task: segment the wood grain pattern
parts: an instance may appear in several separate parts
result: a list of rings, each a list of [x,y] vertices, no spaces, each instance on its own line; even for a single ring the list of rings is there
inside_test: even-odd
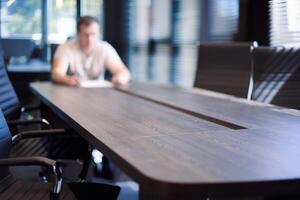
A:
[[[294,193],[298,192],[300,181],[300,150],[299,117],[285,112],[280,112],[271,107],[260,106],[235,99],[218,97],[202,91],[190,91],[174,87],[149,84],[132,84],[129,88],[116,90],[111,88],[93,89],[74,88],[56,85],[49,83],[31,83],[32,90],[38,97],[67,123],[111,159],[122,169],[139,183],[145,196],[155,196],[162,199],[192,199],[208,196],[274,194]],[[188,110],[244,126],[246,128],[236,130],[197,117],[183,110]],[[129,94],[138,94],[145,98]],[[174,107],[180,107],[179,111]]]
[[[300,111],[292,111],[279,107],[252,101],[248,101],[228,95],[226,95],[201,89],[188,89],[180,88],[168,85],[149,84],[149,83],[136,82],[131,84],[130,87],[122,88],[118,88],[118,90],[153,101],[189,112],[199,113],[207,116],[242,126],[246,128],[259,128],[263,127],[268,129],[280,129],[283,131],[287,131],[293,129],[300,130]]]

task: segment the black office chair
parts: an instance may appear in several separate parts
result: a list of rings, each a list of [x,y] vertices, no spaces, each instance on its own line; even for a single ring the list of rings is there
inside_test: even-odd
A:
[[[42,157],[21,157],[9,158],[10,151],[15,140],[12,140],[11,135],[3,114],[0,109],[0,199],[98,199],[102,197],[106,199],[117,199],[120,189],[118,186],[94,183],[77,183],[77,182],[62,184],[62,172],[64,161],[57,161]],[[40,165],[51,169],[55,178],[55,184],[51,183],[35,182],[24,181],[16,180],[10,172],[8,166],[25,166],[27,165]],[[25,137],[31,137],[30,135],[24,136]]]
[[[261,46],[254,50],[254,90],[253,94],[252,99],[258,101],[296,109],[300,109],[300,48],[274,47]]]
[[[215,91],[232,95],[239,97],[250,99],[251,94],[252,90],[252,71],[253,65],[252,54],[253,50],[257,44],[256,42],[242,43],[201,43],[198,47],[198,62],[195,82],[193,87],[197,87],[201,88]]]
[[[4,114],[7,119],[9,119],[8,123],[11,131],[13,131],[13,135],[19,132],[17,126],[20,125],[28,125],[41,124],[49,130],[26,130],[21,133],[34,133],[36,137],[23,141],[17,144],[17,148],[14,148],[11,152],[11,156],[46,156],[53,159],[62,158],[74,159],[78,159],[84,161],[82,167],[82,172],[78,174],[80,178],[84,179],[86,175],[91,152],[89,145],[83,138],[76,134],[71,130],[51,129],[53,128],[49,122],[45,119],[40,118],[26,119],[19,119],[21,113],[28,110],[26,109],[22,109],[21,105],[7,75],[5,68],[0,63],[0,108],[4,110]],[[38,133],[42,137],[37,137]]]
[[[87,173],[88,163],[90,159],[91,149],[86,141],[72,130],[65,130],[63,134],[61,128],[59,130],[36,130],[24,131],[33,133],[36,135],[41,133],[41,137],[32,138],[17,144],[17,148],[14,148],[10,155],[15,156],[46,156],[53,159],[61,158],[76,159],[84,161],[83,169],[79,176],[83,179]],[[22,125],[29,125],[40,124],[44,126],[48,129],[53,128],[51,124],[47,120],[42,118],[20,119],[20,116],[28,111],[39,108],[36,106],[21,106],[20,102],[12,85],[5,69],[3,62],[2,52],[0,47],[0,107],[3,111],[13,135],[14,135],[18,132],[17,126]]]
[[[3,111],[7,119],[12,121],[8,123],[13,126],[13,125],[26,124],[37,124],[35,123],[45,124],[46,126],[50,126],[49,122],[46,121],[48,120],[42,119],[27,120],[25,121],[19,120],[21,113],[25,113],[38,108],[38,106],[36,105],[22,106],[11,83],[4,66],[3,56],[3,52],[1,48],[0,49],[0,107]]]

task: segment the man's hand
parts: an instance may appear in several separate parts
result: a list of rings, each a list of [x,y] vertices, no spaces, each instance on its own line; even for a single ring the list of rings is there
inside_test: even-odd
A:
[[[124,85],[128,83],[130,79],[130,75],[129,74],[125,72],[126,73],[122,73],[116,74],[112,77],[112,83],[115,85]]]
[[[76,75],[71,76],[67,75],[66,75],[68,67],[68,63],[60,59],[56,58],[55,58],[53,62],[53,65],[51,74],[52,80],[56,83],[63,84],[71,86],[79,86],[79,77]]]
[[[65,79],[65,83],[70,86],[79,86],[80,81],[79,83],[79,77],[75,75],[72,76],[68,76],[64,77],[67,79]]]

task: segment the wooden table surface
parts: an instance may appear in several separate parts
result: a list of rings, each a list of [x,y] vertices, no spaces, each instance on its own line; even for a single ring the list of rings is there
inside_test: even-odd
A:
[[[295,110],[287,109],[262,103],[247,100],[206,90],[200,89],[181,88],[169,85],[164,85],[160,84],[139,82],[137,83],[133,83],[128,87],[118,88],[119,91],[122,91],[128,94],[137,96],[175,109],[201,118],[210,117],[212,119],[234,124],[246,128],[260,128],[264,127],[273,130],[277,128],[285,130],[288,129],[296,129],[300,127],[299,120],[300,112]]]
[[[119,167],[140,184],[141,199],[198,199],[199,197],[272,194],[297,193],[300,185],[300,117],[297,111],[292,112],[279,108],[251,102],[202,90],[188,89],[144,83],[132,83],[126,88],[75,88],[51,84],[52,83],[31,83],[31,89],[38,97],[70,126],[77,130],[82,136],[116,163]]]

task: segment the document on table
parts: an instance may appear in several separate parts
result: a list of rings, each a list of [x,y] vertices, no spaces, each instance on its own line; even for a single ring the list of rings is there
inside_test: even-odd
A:
[[[111,82],[103,80],[82,80],[84,81],[80,81],[80,87],[87,88],[93,88],[108,87],[113,87],[113,84]]]

